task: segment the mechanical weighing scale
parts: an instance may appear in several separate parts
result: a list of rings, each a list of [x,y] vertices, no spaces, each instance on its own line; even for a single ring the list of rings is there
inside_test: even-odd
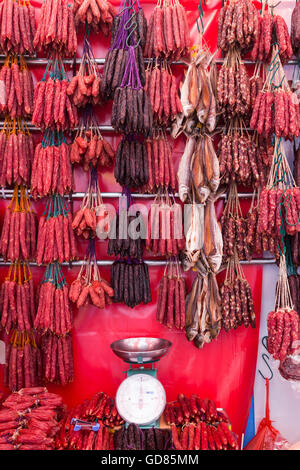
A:
[[[126,423],[126,427],[131,423],[137,424],[142,428],[159,427],[160,419],[166,404],[166,394],[163,386],[157,378],[157,370],[153,365],[166,355],[172,344],[169,340],[154,338],[140,337],[138,338],[130,338],[117,341],[111,344],[112,351],[126,363],[130,365],[129,369],[124,371],[126,378],[119,387],[116,394],[116,406],[119,413]],[[144,367],[151,363],[151,368]]]

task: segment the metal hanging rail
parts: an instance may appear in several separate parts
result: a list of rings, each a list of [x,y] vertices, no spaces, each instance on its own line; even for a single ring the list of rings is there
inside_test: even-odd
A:
[[[154,199],[158,194],[136,193],[131,193],[132,197],[135,199]],[[112,198],[112,199],[121,197],[123,193],[119,192],[101,192],[101,197],[107,199]],[[0,198],[5,199],[10,199],[13,195],[13,190],[7,189],[2,189],[0,192]],[[83,199],[86,193],[82,192],[74,192],[69,196],[65,196],[67,200],[76,199]],[[252,198],[254,193],[238,193],[239,197],[243,199]],[[227,199],[227,194],[220,195],[220,199]],[[177,198],[179,197],[178,192],[173,195]],[[28,188],[28,194],[30,194],[30,190]],[[42,200],[42,197],[37,200]]]
[[[276,262],[275,258],[267,258],[263,259],[255,259],[248,261],[240,261],[241,264],[248,265],[262,265],[275,264]],[[145,260],[144,262],[150,267],[162,267],[164,266],[169,262],[166,260]],[[97,266],[111,266],[115,260],[112,261],[108,260],[97,260]],[[75,261],[71,263],[71,267],[78,267],[82,266],[84,262],[83,260],[78,260],[80,261]],[[0,261],[0,266],[5,266],[9,268],[10,262],[5,263],[1,258]],[[28,264],[32,267],[46,267],[43,265],[41,266],[36,264],[35,262],[29,262]],[[61,265],[66,267],[70,266],[69,263],[60,263]]]
[[[29,65],[43,66],[48,64],[48,58],[41,58],[35,57],[25,56],[26,63]],[[63,59],[64,64],[74,65],[74,61],[78,66],[81,62],[81,58],[76,58],[75,61],[73,59]],[[187,64],[183,61],[172,61],[171,63],[172,65],[183,66]],[[293,59],[288,62],[285,66],[290,66],[297,65],[298,63],[297,59]],[[105,58],[96,58],[95,60],[98,65],[104,65],[105,61]],[[253,65],[257,62],[247,59],[243,59],[243,63],[247,65]],[[218,64],[223,64],[225,58],[216,58],[215,61]],[[0,55],[0,63],[4,63],[7,57],[7,56]],[[149,63],[152,59],[145,58],[145,63]]]
[[[110,125],[98,125],[97,127],[101,132],[106,133],[115,133],[116,135],[120,135],[119,133],[115,131],[113,127]],[[26,120],[27,119],[23,119],[23,122],[25,122],[28,129],[32,132],[42,133],[43,131],[39,128],[35,127],[31,122]],[[216,127],[215,131],[222,131],[224,128],[224,126],[223,126]],[[0,121],[0,127],[3,127],[5,121],[1,120]],[[254,130],[248,127],[243,128],[248,131],[252,131]],[[70,131],[71,132],[75,132],[79,129],[77,127]],[[166,131],[169,132],[172,130],[168,127],[167,129],[166,127]],[[67,133],[68,131],[69,130],[65,131]]]

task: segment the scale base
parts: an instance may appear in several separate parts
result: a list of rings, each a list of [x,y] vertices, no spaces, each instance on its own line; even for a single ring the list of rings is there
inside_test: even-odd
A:
[[[149,424],[145,425],[135,425],[137,426],[141,429],[148,429],[155,428],[159,429],[160,427],[160,419],[157,420]],[[125,423],[125,428],[127,429],[129,427],[130,423],[126,422]]]

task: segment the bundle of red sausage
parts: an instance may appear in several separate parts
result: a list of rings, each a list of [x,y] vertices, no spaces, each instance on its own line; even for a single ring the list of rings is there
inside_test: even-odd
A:
[[[114,291],[108,282],[101,277],[97,264],[95,253],[95,247],[94,240],[90,240],[90,243],[87,256],[76,279],[72,283],[70,287],[69,296],[70,300],[79,308],[89,304],[90,303],[100,309],[104,309],[108,305],[112,303],[112,299],[114,295]]]
[[[220,10],[218,21],[218,28],[217,47],[226,52],[235,46],[245,53],[250,50],[257,41],[259,16],[257,11],[252,1],[250,0],[242,0],[237,2],[233,0],[227,2]]]
[[[144,52],[145,57],[157,57],[161,56],[176,60],[185,55],[189,52],[190,42],[190,32],[186,14],[184,7],[177,1],[172,4],[172,3],[168,1],[158,2],[151,15],[149,21],[146,42]]]
[[[246,239],[247,235],[247,225],[246,221],[243,216],[239,214],[227,213],[223,213],[222,219],[222,223],[223,249],[223,256],[225,260],[233,256],[236,248],[238,256],[240,260],[251,260],[251,253]]]
[[[16,330],[12,330],[6,342],[5,358],[6,362],[3,379],[4,385],[12,391],[18,390],[24,387],[32,387],[41,385],[42,381],[42,362],[40,349],[37,345],[35,337],[32,331],[27,331],[23,332]]]
[[[107,211],[102,199],[98,183],[97,173],[93,170],[90,175],[89,183],[87,191],[84,197],[79,210],[75,213],[72,224],[72,228],[75,232],[77,236],[82,236],[86,239],[94,238],[96,235],[100,238],[106,238],[109,231],[108,211]]]
[[[182,210],[180,205],[169,199],[166,194],[166,198],[160,197],[154,201],[149,212],[148,223],[148,231],[146,243],[146,249],[155,255],[166,256],[177,256],[179,252],[185,249],[185,237],[182,228]]]
[[[63,196],[73,191],[74,187],[71,162],[70,161],[70,147],[67,145],[65,137],[62,131],[54,132],[50,129],[47,129],[42,142],[35,147],[34,158],[32,167],[31,182],[31,194],[34,199],[38,197],[46,197],[55,193]]]
[[[123,424],[123,420],[118,413],[113,399],[103,392],[97,392],[91,399],[87,399],[75,408],[66,413],[62,421],[60,430],[56,437],[56,449],[61,450],[113,450],[112,439],[113,434],[109,432],[110,428],[117,427]],[[87,430],[75,431],[72,421],[74,419],[83,420],[96,425],[96,419],[100,426],[98,431]]]
[[[64,336],[57,336],[51,332],[50,332],[43,335],[42,334],[40,347],[41,349],[43,369],[42,376],[44,381],[58,384],[59,385],[64,386],[73,381],[74,377],[73,355],[72,344],[72,335],[68,334]]]
[[[101,78],[97,74],[90,71],[84,74],[80,70],[77,75],[72,78],[69,85],[67,89],[67,94],[75,105],[75,106],[80,107],[85,107],[90,101],[93,105],[97,105],[101,103],[100,86],[101,88]]]
[[[54,50],[60,53],[64,56],[71,57],[77,52],[77,37],[75,27],[73,5],[69,4],[68,0],[45,0],[42,5],[40,17],[33,43],[35,49],[39,51],[43,49],[50,52]]]
[[[75,0],[74,5],[75,22],[76,26],[88,24],[92,29],[93,31],[97,32],[101,31],[106,37],[111,32],[113,20],[116,14],[115,9],[111,3],[106,0]]]
[[[167,63],[157,63],[157,60],[154,66],[146,68],[146,80],[145,89],[149,97],[153,113],[154,122],[164,125],[168,125],[175,119],[176,115],[183,112],[182,105],[178,93],[178,89],[175,75],[173,75],[171,69]]]
[[[84,107],[89,103],[96,105],[101,103],[102,77],[95,59],[89,42],[86,37],[84,43],[83,55],[78,72],[71,80],[67,90],[68,95],[74,104],[78,107]]]
[[[289,90],[285,89],[280,89],[273,92],[272,90],[268,91],[260,91],[257,96],[250,122],[251,129],[255,129],[259,134],[262,134],[267,137],[273,133],[279,138],[283,137],[291,140],[299,135],[300,121],[299,103],[296,95]]]
[[[10,395],[2,404],[0,411],[0,450],[53,450],[55,447],[55,436],[59,428],[59,423],[63,408],[63,400],[59,395],[48,392],[46,388],[42,387],[24,388]]]
[[[167,403],[164,413],[164,417],[167,424],[171,426],[173,444],[176,450],[220,450],[225,449],[238,450],[238,445],[237,438],[230,428],[228,418],[223,410],[217,410],[215,402],[212,400],[199,398],[197,395],[193,395],[189,398],[180,393],[176,402]],[[183,426],[182,429],[177,428]]]
[[[83,203],[80,209],[75,213],[74,218],[72,223],[72,227],[78,237],[82,235],[85,239],[96,236],[96,231],[97,225],[96,214],[98,206],[89,206],[89,201],[93,202],[93,199],[88,199],[87,203]]]
[[[33,327],[36,312],[35,307],[35,298],[33,282],[29,265],[16,262],[10,267],[9,272],[3,283],[1,284],[0,295],[0,312],[1,326],[9,333],[13,327],[15,328],[20,332],[30,331]]]
[[[176,450],[212,450],[210,451],[219,450],[238,450],[238,445],[236,437],[229,428],[228,424],[221,422],[214,426],[208,425],[204,422],[199,422],[196,424],[186,424],[181,430],[176,428],[176,426],[172,424],[172,439]]]
[[[69,288],[59,265],[55,263],[47,266],[42,283],[41,284],[39,290],[38,304],[36,316],[34,319],[34,328],[43,334],[46,332],[50,331],[54,333],[58,336],[64,336],[72,330],[72,314],[69,301]]]
[[[40,217],[38,229],[37,250],[37,254],[36,261],[38,265],[51,263],[57,261],[61,263],[64,262],[69,262],[77,258],[77,253],[76,244],[72,226],[72,216],[66,202],[63,197],[55,194],[48,201],[43,215]]]
[[[76,304],[77,308],[81,308],[89,303],[100,309],[104,309],[108,305],[112,303],[111,299],[114,295],[113,289],[111,287],[108,282],[102,279],[98,280],[94,280],[88,284],[83,276],[80,278],[78,278],[71,284],[69,296],[71,301]]]
[[[7,208],[5,214],[0,243],[0,251],[4,259],[12,262],[20,260],[34,260],[36,253],[36,215],[32,209],[25,188],[21,186],[19,191],[19,187],[16,185],[11,202]]]
[[[236,252],[240,260],[251,260],[251,253],[247,241],[247,225],[243,215],[239,200],[236,183],[231,183],[228,195],[228,200],[225,206],[221,219],[223,242],[223,259],[226,260],[232,257]]]
[[[254,105],[255,107],[255,102],[258,95],[262,90],[266,79],[265,74],[265,69],[262,69],[262,75],[260,72],[260,66],[258,66],[257,70],[256,68],[256,73],[254,73],[250,79],[250,107],[253,111]]]
[[[251,289],[249,284],[245,277],[235,252],[235,256],[228,261],[228,266],[225,280],[220,289],[222,318],[222,326],[227,333],[230,329],[235,329],[242,325],[244,325],[247,329],[250,326],[255,329],[256,325],[256,317]]]
[[[257,229],[259,233],[271,236],[274,234],[280,235],[280,228],[283,224],[287,234],[293,235],[300,230],[299,216],[300,206],[300,191],[298,187],[282,188],[284,187],[266,187],[261,191],[259,203],[259,216]]]
[[[4,83],[3,89],[1,88],[2,95],[0,97],[0,112],[4,114],[9,114],[12,119],[18,117],[16,118],[31,116],[33,112],[33,102],[34,90],[33,79],[31,71],[29,70],[23,57],[20,58],[9,56],[6,60],[0,72],[0,82]],[[11,0],[8,1],[15,3]]]
[[[246,220],[247,231],[246,238],[246,242],[251,254],[262,254],[263,251],[268,251],[273,254],[278,260],[280,256],[280,249],[283,253],[283,246],[281,237],[279,233],[273,233],[271,234],[266,232],[260,233],[258,230],[259,212],[258,206],[251,208],[247,215]]]
[[[31,173],[32,159],[34,152],[34,144],[32,136],[26,129],[21,121],[17,120],[12,121],[7,119],[0,135],[0,184],[2,187],[14,185],[16,184],[29,186]]]
[[[160,189],[173,191],[176,192],[176,178],[172,153],[172,148],[170,142],[164,133],[158,132],[157,135],[154,131],[154,137],[146,139],[146,146],[148,161],[148,170],[149,176],[146,188],[150,193],[155,193]]]
[[[47,71],[42,80],[37,83],[34,94],[34,107],[32,119],[32,123],[37,127],[44,129],[49,127],[63,130],[68,129],[74,129],[78,124],[78,116],[76,106],[71,102],[67,92],[69,82],[65,77],[62,66],[61,61],[59,61],[61,68],[60,73],[50,73],[47,78]]]
[[[78,163],[82,165],[84,171],[89,171],[91,164],[95,169],[97,166],[101,167],[110,168],[115,158],[115,153],[108,141],[102,137],[96,122],[92,122],[91,124],[82,124],[77,131],[74,141],[71,146],[70,153],[70,160],[72,164]]]
[[[34,52],[33,40],[36,32],[35,15],[34,7],[28,2],[30,1],[21,3],[13,0],[3,0],[0,4],[0,22],[1,26],[0,43],[0,50],[6,55],[10,53],[22,55],[23,54],[33,54]]]
[[[279,46],[279,53],[282,63],[286,63],[293,57],[293,51],[287,25],[284,19],[279,15],[271,15],[270,11],[265,11],[262,15],[258,15],[258,22],[256,39],[251,53],[251,60],[256,61],[271,62],[272,45],[275,41]]]
[[[273,154],[273,149],[264,138],[260,138],[259,145],[249,136],[241,130],[233,130],[229,129],[228,133],[223,135],[219,144],[219,152],[220,174],[222,175],[224,183],[228,183],[233,180],[244,186],[264,186],[267,182],[269,170],[271,165]]]
[[[274,359],[284,360],[289,355],[298,354],[299,328],[299,317],[296,311],[295,311],[290,308],[281,308],[269,313],[267,321],[268,331],[268,350]]]
[[[236,116],[247,116],[250,110],[251,101],[250,84],[250,80],[245,66],[236,52],[232,52],[226,59],[219,72],[217,87],[218,104],[220,111],[231,117]]]
[[[165,272],[160,282],[158,294],[157,310],[156,319],[161,323],[171,329],[178,329],[183,330],[185,327],[185,304],[186,288],[185,281],[180,272],[179,263],[177,262],[174,263],[170,262],[168,268],[168,272]]]

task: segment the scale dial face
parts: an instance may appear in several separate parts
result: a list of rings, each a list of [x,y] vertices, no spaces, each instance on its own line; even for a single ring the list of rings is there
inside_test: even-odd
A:
[[[160,417],[164,410],[166,402],[166,396],[165,391],[161,383],[155,378],[153,376],[141,373],[130,376],[123,381],[118,389],[116,396],[116,404],[119,414],[126,422],[141,425],[146,425],[155,421]]]

